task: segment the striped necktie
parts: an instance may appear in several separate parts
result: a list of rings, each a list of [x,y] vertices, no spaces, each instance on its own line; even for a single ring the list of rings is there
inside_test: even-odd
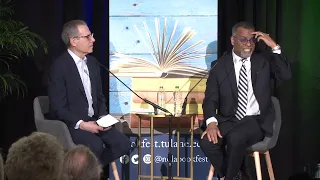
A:
[[[248,84],[246,66],[245,68],[245,63],[247,59],[242,59],[242,64],[239,75],[238,90],[238,104],[237,111],[235,115],[240,121],[246,114],[247,104],[247,102]]]

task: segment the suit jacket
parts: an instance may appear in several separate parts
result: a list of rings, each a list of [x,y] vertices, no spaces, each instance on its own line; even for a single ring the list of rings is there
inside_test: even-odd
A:
[[[48,93],[50,104],[50,117],[54,119],[58,119],[64,121],[68,126],[73,128],[79,120],[89,121],[89,119],[93,119],[88,116],[88,104],[85,93],[83,85],[76,65],[73,59],[70,54],[66,51],[58,58],[53,62],[48,80]],[[106,111],[105,98],[102,92],[100,69],[99,65],[97,61],[93,56],[87,55],[87,63],[91,84],[91,91],[93,103],[94,114],[93,118],[97,119],[99,116],[107,114]]]
[[[210,71],[205,92],[205,96],[203,104],[204,121],[211,117],[215,117],[218,121],[219,130],[224,134],[232,128],[229,123],[223,123],[236,120],[235,115],[238,103],[238,92],[235,73],[232,53],[227,53],[224,57],[220,59],[218,65]],[[264,56],[258,53],[253,53],[250,60],[251,62],[251,74],[253,90],[260,109],[260,115],[258,119],[260,125],[266,136],[271,136],[273,132],[274,110],[271,99],[271,90],[270,83],[272,77],[281,81],[291,79],[291,71],[290,64],[283,55],[275,54],[273,53],[272,57],[268,59]]]

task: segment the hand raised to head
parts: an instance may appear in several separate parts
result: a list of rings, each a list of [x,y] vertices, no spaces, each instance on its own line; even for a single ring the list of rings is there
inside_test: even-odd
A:
[[[263,40],[266,44],[267,45],[271,48],[273,48],[277,46],[277,43],[269,36],[270,35],[259,31],[255,31],[257,32],[252,32],[252,33],[257,39],[258,43],[261,40]]]

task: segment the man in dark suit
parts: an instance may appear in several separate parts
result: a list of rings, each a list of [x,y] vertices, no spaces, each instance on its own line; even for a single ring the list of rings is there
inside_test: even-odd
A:
[[[94,153],[103,165],[105,165],[115,160],[129,151],[131,142],[125,135],[118,131],[113,127],[104,128],[97,125],[96,120],[101,116],[107,114],[105,102],[105,98],[102,92],[101,80],[99,64],[96,59],[88,54],[93,52],[93,45],[95,41],[93,35],[84,21],[78,20],[73,20],[66,23],[63,28],[61,37],[68,49],[53,63],[50,74],[48,84],[48,92],[49,96],[51,117],[58,119],[66,123],[70,131],[70,133],[75,144],[82,144],[89,147]]]
[[[231,40],[233,47],[232,53],[227,53],[211,71],[209,75],[203,103],[203,107],[206,129],[203,133],[200,142],[200,146],[205,155],[209,158],[210,162],[214,166],[216,175],[227,180],[237,179],[241,165],[246,154],[246,148],[260,141],[266,136],[271,136],[273,132],[274,110],[271,99],[270,81],[272,76],[277,80],[289,80],[291,77],[291,71],[289,63],[284,57],[279,46],[268,34],[262,32],[256,31],[253,25],[247,22],[239,22],[233,26]],[[263,41],[273,51],[271,59],[267,59],[260,54],[254,52],[256,41]]]

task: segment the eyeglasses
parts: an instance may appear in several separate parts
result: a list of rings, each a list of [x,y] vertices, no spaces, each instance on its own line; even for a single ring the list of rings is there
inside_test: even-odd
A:
[[[77,36],[73,37],[78,39],[81,38],[85,38],[89,40],[91,39],[89,38],[93,38],[94,34],[95,33],[91,33],[91,34],[84,36]]]
[[[257,38],[253,37],[250,39],[248,39],[244,37],[238,38],[234,36],[233,35],[234,38],[238,40],[238,41],[244,45],[248,43],[249,41],[251,45],[252,44],[253,44],[257,42]]]

